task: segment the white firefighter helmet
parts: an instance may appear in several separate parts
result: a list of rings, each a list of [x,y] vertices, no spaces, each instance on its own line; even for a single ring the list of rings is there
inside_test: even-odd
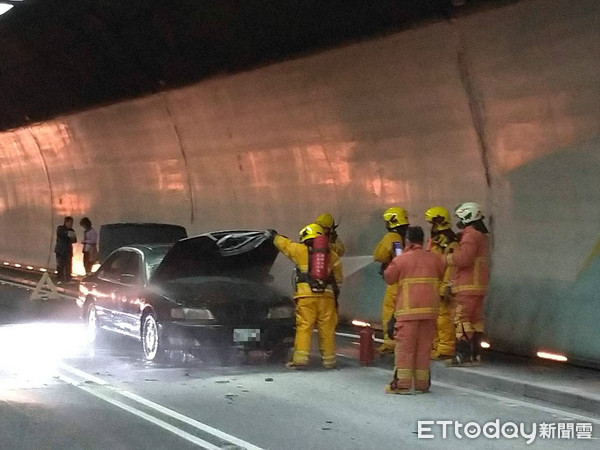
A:
[[[455,213],[456,217],[465,225],[472,222],[482,219],[484,217],[478,204],[474,202],[466,202],[461,204],[456,208]]]

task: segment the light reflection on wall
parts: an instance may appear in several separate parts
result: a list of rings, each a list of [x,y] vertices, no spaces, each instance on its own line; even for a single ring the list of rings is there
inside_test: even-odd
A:
[[[155,179],[157,180],[158,190],[163,192],[168,191],[180,192],[185,190],[186,186],[184,182],[184,171],[180,165],[178,160],[172,159],[174,160],[158,161],[151,164],[155,173]]]
[[[74,225],[78,227],[78,218],[74,216],[85,216],[89,212],[91,204],[91,198],[89,193],[83,192],[81,193],[65,193],[54,199],[54,203],[53,207],[55,214],[60,217],[69,216],[73,216],[74,218]]]
[[[60,154],[61,150],[70,145],[72,141],[71,131],[66,123],[54,121],[34,125],[28,128],[35,138],[38,145],[43,152],[51,152],[63,159],[67,159],[70,154]]]

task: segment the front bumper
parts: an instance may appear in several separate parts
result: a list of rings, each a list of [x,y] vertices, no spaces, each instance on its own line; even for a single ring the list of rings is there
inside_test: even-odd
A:
[[[282,346],[293,347],[295,331],[295,319],[281,319],[279,320],[271,320],[258,324],[228,325],[208,325],[185,321],[174,321],[166,322],[161,325],[162,341],[168,350],[199,350],[220,349],[232,347],[238,347],[250,350],[263,350],[268,351]],[[247,342],[233,342],[234,329],[260,329],[260,340]]]

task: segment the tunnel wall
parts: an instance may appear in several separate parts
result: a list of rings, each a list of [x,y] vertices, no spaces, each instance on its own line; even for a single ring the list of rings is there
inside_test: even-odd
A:
[[[600,5],[596,1],[532,0],[398,33],[235,75],[216,77],[194,85],[67,116],[0,134],[0,258],[38,266],[53,266],[54,230],[64,215],[89,216],[96,225],[119,221],[169,222],[185,225],[191,233],[227,228],[275,228],[290,237],[324,210],[332,212],[341,224],[340,233],[348,248],[347,266],[354,266],[343,291],[341,315],[377,320],[384,286],[375,266],[361,263],[384,233],[381,212],[394,203],[407,207],[411,223],[424,225],[423,214],[429,206],[442,205],[450,209],[463,200],[482,203],[493,231],[492,286],[486,308],[488,332],[495,347],[524,355],[540,348],[565,352],[580,361],[600,361],[600,311],[598,241],[600,234],[600,59]]]

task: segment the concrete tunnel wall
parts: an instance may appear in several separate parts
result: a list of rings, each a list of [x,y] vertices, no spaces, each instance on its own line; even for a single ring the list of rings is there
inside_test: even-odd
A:
[[[340,233],[348,247],[347,278],[341,300],[341,315],[377,321],[384,287],[375,265],[363,263],[384,232],[380,213],[391,204],[407,207],[411,223],[424,225],[423,212],[430,206],[443,205],[450,209],[463,200],[480,201],[492,222],[494,247],[491,291],[486,306],[488,334],[494,347],[525,355],[540,348],[559,351],[594,364],[600,362],[600,260],[592,251],[600,235],[600,57],[600,5],[597,1],[531,0],[395,34],[234,75],[216,77],[191,86],[62,117],[47,122],[0,133],[0,259],[39,266],[53,266],[54,231],[64,215],[89,216],[96,225],[119,221],[157,221],[183,224],[192,234],[223,228],[275,228],[290,237],[322,211],[331,211],[341,223]]]

